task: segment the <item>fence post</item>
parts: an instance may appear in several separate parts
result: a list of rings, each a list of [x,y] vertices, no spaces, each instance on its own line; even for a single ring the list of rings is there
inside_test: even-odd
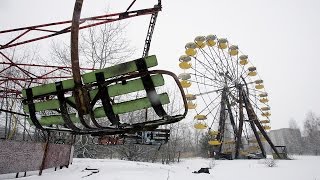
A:
[[[45,144],[45,148],[43,157],[42,162],[39,173],[39,176],[43,175],[42,174],[43,169],[44,169],[46,157],[47,157],[47,153],[49,145],[50,133],[49,131],[47,132],[48,136]]]

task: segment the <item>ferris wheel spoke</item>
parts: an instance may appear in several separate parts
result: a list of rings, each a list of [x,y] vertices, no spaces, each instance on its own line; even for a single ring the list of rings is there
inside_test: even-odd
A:
[[[221,84],[225,82],[219,80],[215,78],[211,78],[207,76],[200,74],[202,75],[197,74],[194,74],[190,73],[190,74],[198,77],[201,78],[205,79],[219,83],[221,83]]]
[[[206,55],[211,58],[212,61],[218,69],[222,72],[223,72],[223,68],[220,66],[219,65],[216,61],[216,59],[213,53],[212,52],[210,46],[209,48],[210,54],[203,49],[201,48],[200,50],[204,57]],[[208,63],[212,64],[209,62],[208,62]]]
[[[212,56],[216,65],[216,66],[220,68],[221,72],[225,72],[227,69],[228,71],[228,69],[223,62],[222,58],[221,58],[220,54],[217,53],[215,49],[216,48],[211,47],[207,48],[209,49],[210,53]],[[219,65],[217,62],[218,59]],[[212,52],[213,50],[214,54]],[[218,58],[213,58],[216,57]]]
[[[264,113],[261,109],[256,101],[252,100],[253,99],[249,97],[248,99],[249,99],[251,103],[260,113]],[[264,105],[269,106],[267,104],[263,103]],[[266,118],[270,119],[267,117],[266,117]]]
[[[207,107],[217,99],[218,98],[222,95],[220,94],[212,100],[210,96],[208,96],[208,97],[211,102],[211,103],[207,104],[206,102],[207,102],[204,98],[203,94],[205,94],[209,91],[203,92],[202,93],[200,89],[202,88],[199,87],[199,83],[198,86],[200,93],[198,94],[202,94],[201,97],[206,106]]]
[[[218,74],[222,73],[223,72],[224,72],[222,67],[220,67],[216,61],[216,58],[215,60],[214,56],[211,51],[210,52],[211,56],[205,51],[202,49],[200,49],[200,50],[204,57],[205,57],[207,56],[206,55],[211,58],[212,61],[217,68],[218,70],[219,68],[219,72],[215,72]],[[206,58],[207,62],[212,66],[212,65],[208,59]],[[210,48],[208,49],[210,50]]]
[[[227,66],[226,65],[227,69],[226,73],[231,73],[231,77],[233,78],[234,77],[233,73],[234,73],[229,64],[230,59],[228,59],[226,55],[224,50],[222,49],[220,49],[219,51],[218,49],[219,55],[221,51],[222,56],[223,54],[224,60],[225,62]]]
[[[228,56],[231,58],[227,58],[227,57],[224,50],[221,50],[223,55],[225,58],[227,66],[230,71],[228,72],[231,72],[233,78],[235,79],[236,78],[234,65],[233,64],[231,55],[230,57],[228,53]],[[229,65],[230,61],[232,65],[232,69],[231,70],[231,65]]]
[[[211,56],[207,53],[201,48],[199,49],[202,54],[202,55],[206,61],[209,65],[211,69],[215,71],[215,73],[219,73],[217,72],[216,71],[214,67],[211,63],[210,60],[214,60],[214,58],[213,57],[209,57]],[[198,58],[197,57],[193,57],[200,62]],[[207,57],[208,55],[208,59]]]
[[[210,102],[211,100],[211,102],[208,106],[206,102],[206,101],[202,95],[201,97],[206,106],[207,107],[213,102],[215,101],[210,99],[212,98],[209,96],[208,95]],[[197,80],[197,76],[195,76],[197,83],[198,88],[201,94],[201,89],[203,88],[200,88],[199,83]],[[207,91],[207,87],[205,85],[205,87]],[[217,98],[220,96],[216,97]]]
[[[201,114],[206,111],[209,111],[205,114],[207,115],[211,114],[212,111],[216,109],[219,105],[219,102],[214,101],[221,96],[219,96],[215,98],[216,99],[209,101],[211,102],[207,104],[208,103],[204,103],[207,105],[206,106],[202,108],[202,109],[199,113]]]
[[[210,73],[213,77],[218,78],[216,77],[220,78],[221,77],[216,75],[220,74],[214,69],[216,68],[212,67],[210,63],[208,62],[210,65],[210,66],[204,63],[197,58],[195,56],[194,58],[196,61],[197,62],[203,66],[206,71]],[[213,73],[210,71],[214,71],[215,74],[211,74]]]
[[[220,109],[221,108],[219,105],[218,108],[215,113],[213,117],[213,119],[211,125],[209,126],[210,130],[215,122],[216,124],[218,113],[219,115]],[[212,115],[212,110],[211,113]]]
[[[200,76],[202,80],[204,78],[208,78],[210,77],[208,77],[204,74],[201,72],[197,70],[195,69],[197,68],[192,68],[195,72],[194,76],[196,79],[196,81],[189,80],[192,82],[194,82],[199,83],[197,81],[199,76],[200,79]],[[221,81],[217,81],[216,79],[217,84],[221,84],[222,82]],[[203,84],[205,84],[216,87],[219,87],[217,86],[211,85],[206,83]],[[209,79],[211,80],[215,80],[211,78]],[[198,75],[199,74],[201,75]]]
[[[219,62],[221,65],[222,72],[224,72],[228,71],[228,69],[226,65],[224,64],[222,59],[220,55],[220,53],[218,50],[219,54],[217,52],[214,48],[209,48],[210,52],[212,50],[215,54],[217,58],[219,61]]]
[[[194,83],[199,84],[206,86],[214,87],[218,88],[222,88],[221,87],[214,85],[201,82],[200,82],[196,80],[189,80],[189,81]]]

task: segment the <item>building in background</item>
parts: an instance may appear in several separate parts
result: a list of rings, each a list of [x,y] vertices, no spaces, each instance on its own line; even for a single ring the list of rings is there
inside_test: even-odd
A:
[[[304,142],[301,133],[299,129],[283,128],[282,129],[272,130],[268,133],[274,145],[279,146],[286,146],[289,154],[303,154],[304,148],[303,150]],[[269,148],[266,149],[270,152],[272,150]]]

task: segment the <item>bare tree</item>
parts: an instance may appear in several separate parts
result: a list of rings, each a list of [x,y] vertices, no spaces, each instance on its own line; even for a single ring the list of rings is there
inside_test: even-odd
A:
[[[298,125],[296,120],[292,118],[289,120],[289,128],[294,129],[300,129]]]
[[[304,122],[304,133],[306,137],[306,145],[305,147],[307,152],[312,153],[317,156],[320,152],[320,117],[318,116],[316,116],[316,114],[312,112],[308,112],[306,118]]]
[[[130,42],[125,36],[125,27],[127,26],[120,22],[114,22],[90,28],[85,31],[81,32],[79,48],[80,64],[83,67],[99,69],[126,61],[136,50],[130,46]],[[66,44],[62,44],[60,40],[59,43],[55,42],[52,43],[51,53],[53,57],[55,62],[67,66],[71,66],[70,53],[70,46]]]

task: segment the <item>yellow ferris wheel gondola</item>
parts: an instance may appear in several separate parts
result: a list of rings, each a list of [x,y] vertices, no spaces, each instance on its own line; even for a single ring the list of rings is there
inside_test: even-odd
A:
[[[256,80],[255,83],[255,85],[256,83],[255,88],[259,90],[264,88],[264,85],[262,84],[263,82],[263,80]]]
[[[249,70],[248,75],[251,76],[256,76],[257,75],[256,68],[257,67],[252,66],[248,68],[248,72]]]
[[[261,124],[265,124],[270,123],[270,120],[261,120],[260,122]]]
[[[197,48],[204,48],[206,45],[205,40],[206,42],[206,38],[203,36],[198,36],[195,38],[195,42],[197,46]]]
[[[191,86],[191,82],[190,82],[186,80],[181,80],[183,81],[180,81],[181,86],[184,88],[189,88]]]
[[[200,130],[208,128],[207,127],[207,125],[202,123],[196,123],[195,125],[194,123],[194,128]]]
[[[209,133],[209,135],[214,136],[218,135],[219,133],[219,131],[210,130]]]
[[[217,140],[211,140],[207,142],[209,143],[208,144],[215,146],[223,144],[219,141]]]
[[[191,101],[188,101],[187,104],[187,108],[190,109],[194,109],[198,106],[196,104]]]
[[[271,116],[271,113],[267,111],[268,112],[264,112],[261,114],[263,117],[267,117]]]
[[[262,103],[265,103],[269,102],[268,98],[262,98],[258,100]]]
[[[224,38],[220,38],[219,40],[218,38],[218,48],[222,49],[226,49],[228,46],[228,40]]]
[[[248,64],[248,56],[246,55],[242,55],[240,56],[239,57],[240,61],[239,62],[240,65],[244,65]]]
[[[265,92],[262,93],[261,94],[260,92],[259,97],[263,98],[268,97],[268,94]]]
[[[229,53],[231,56],[235,56],[238,55],[239,51],[238,48],[239,50],[238,46],[234,45],[231,45],[229,48]]]
[[[207,118],[207,116],[205,115],[199,114],[193,117],[195,118],[193,119],[198,120],[206,120]]]
[[[186,44],[185,49],[186,47],[185,54],[188,56],[195,56],[197,52],[196,48],[198,47],[196,43],[192,42],[190,42]]]
[[[266,106],[259,108],[263,111],[269,111],[270,109],[270,107],[269,106]]]
[[[186,94],[186,99],[189,101],[196,100],[196,96],[192,94]]]
[[[180,68],[186,70],[186,69],[190,69],[192,67],[191,63],[185,62],[180,62],[179,65]]]
[[[216,36],[214,35],[208,35],[206,38],[206,42],[207,46],[212,47],[216,45]]]

